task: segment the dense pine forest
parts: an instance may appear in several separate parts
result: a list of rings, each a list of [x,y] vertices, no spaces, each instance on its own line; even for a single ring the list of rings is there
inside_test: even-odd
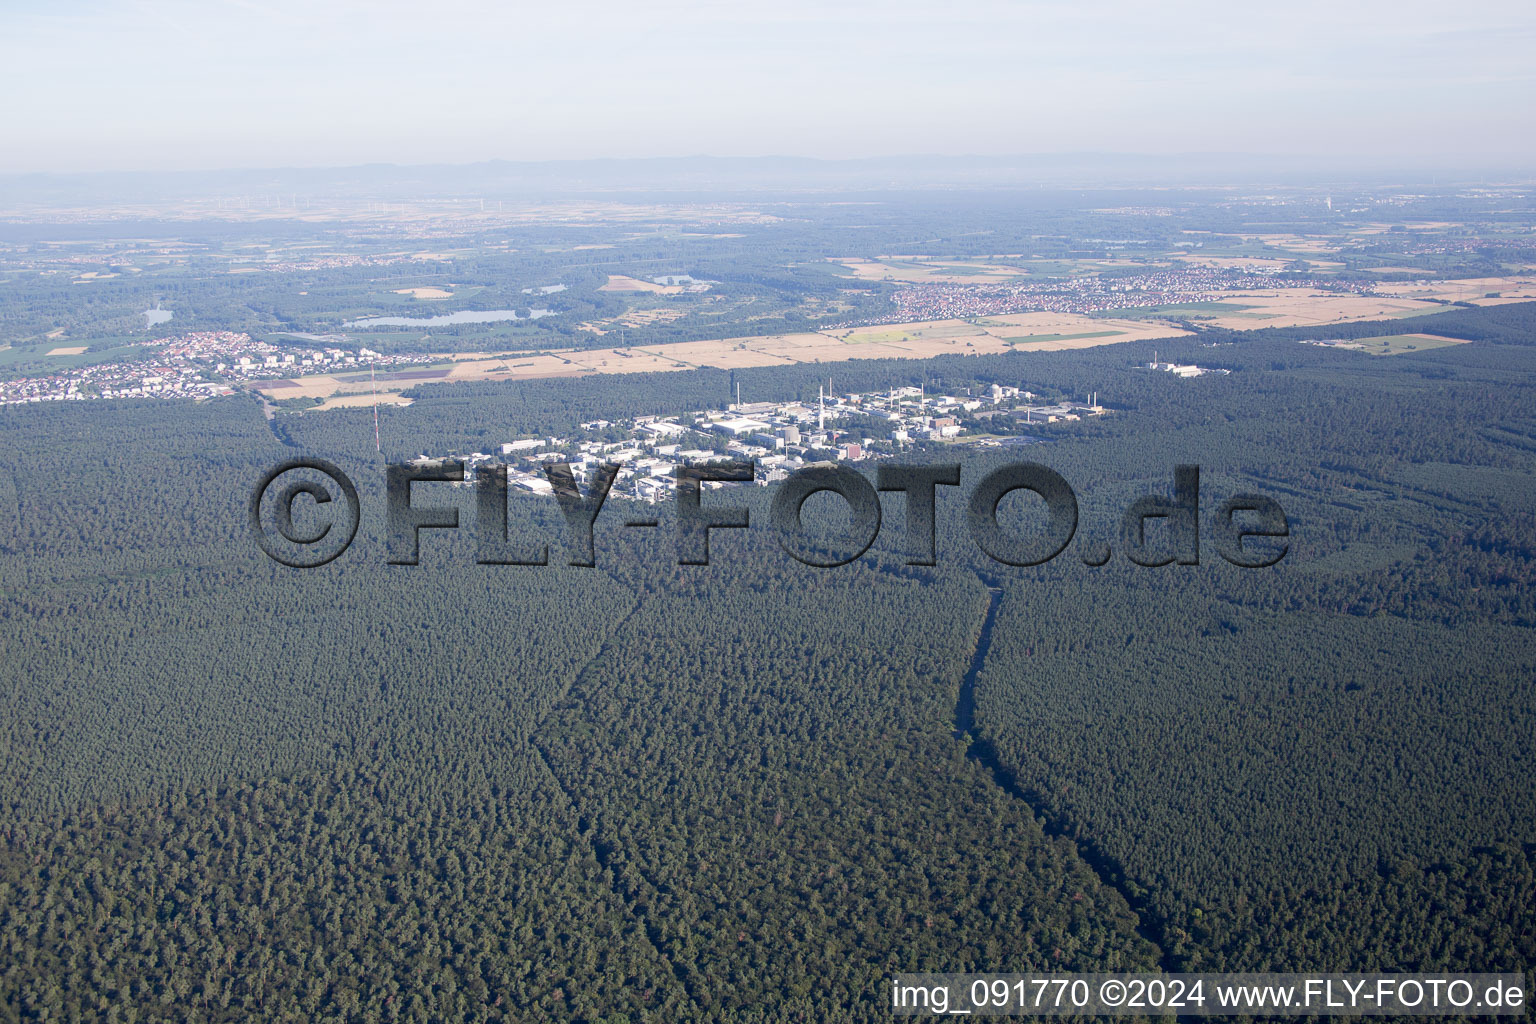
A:
[[[965,531],[961,493],[1019,451],[914,450],[912,460],[962,461],[962,489],[940,489],[937,567],[906,565],[899,495],[888,495],[881,539],[855,564],[819,571],[792,561],[766,528],[771,490],[745,486],[710,494],[751,506],[753,528],[715,533],[711,566],[678,566],[671,529],[625,530],[619,498],[598,519],[596,569],[564,566],[564,524],[552,500],[514,500],[511,528],[552,542],[550,567],[477,566],[469,529],[426,536],[419,567],[386,564],[383,463],[570,429],[585,419],[692,410],[725,402],[738,382],[755,401],[816,395],[818,367],[417,387],[413,406],[384,410],[378,456],[368,409],[265,416],[256,401],[110,402],[0,409],[0,780],[0,1019],[160,1021],[836,1021],[885,1019],[881,982],[899,970],[1531,970],[1536,955],[1536,498],[1536,303],[1421,317],[1413,328],[1468,343],[1381,358],[1298,343],[1316,331],[1209,332],[1158,344],[1160,356],[1233,371],[1189,380],[1143,370],[1150,343],[1068,352],[838,364],[839,391],[929,382],[1018,385],[1069,396],[1096,390],[1113,415],[1048,431],[1025,452],[1070,480],[1080,500],[1079,540],[1119,545],[1119,515],[1137,495],[1169,492],[1176,464],[1200,465],[1203,532],[1226,496],[1260,492],[1282,503],[1291,527],[1286,559],[1262,571],[1227,566],[1204,533],[1201,565],[1083,565],[1076,548],[1044,567],[1012,568],[986,558]],[[298,453],[336,461],[364,492],[360,538],[336,563],[302,572],[268,561],[246,533],[246,500],[263,471]],[[1328,329],[1332,337],[1392,334],[1390,323]],[[470,493],[436,485],[435,499],[472,509]],[[1024,504],[1001,510],[1012,527],[1031,522]]]

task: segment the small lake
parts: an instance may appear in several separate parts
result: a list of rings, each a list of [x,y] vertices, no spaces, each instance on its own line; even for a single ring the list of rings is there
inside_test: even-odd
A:
[[[346,328],[387,327],[423,327],[462,324],[489,323],[523,319],[513,310],[490,310],[486,311],[463,311],[428,317],[383,316],[363,318],[345,323]],[[537,319],[555,314],[551,309],[532,309],[527,319]]]
[[[170,321],[173,317],[173,311],[161,309],[158,305],[153,309],[143,311],[143,315],[146,319],[146,326],[153,326]]]

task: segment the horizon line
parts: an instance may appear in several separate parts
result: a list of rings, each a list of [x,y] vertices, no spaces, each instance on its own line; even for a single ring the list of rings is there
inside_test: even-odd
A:
[[[1019,161],[1063,162],[1067,161],[1106,162],[1144,161],[1160,165],[1186,161],[1223,161],[1231,164],[1272,163],[1288,177],[1304,171],[1314,178],[1341,174],[1379,176],[1510,175],[1536,181],[1536,158],[1522,157],[1469,159],[1464,162],[1429,161],[1424,158],[1398,159],[1351,154],[1289,153],[1231,150],[1186,150],[1163,152],[1124,150],[1052,150],[1000,154],[976,153],[949,154],[912,152],[850,157],[828,157],[782,153],[751,155],[682,154],[672,155],[561,157],[526,159],[491,157],[476,160],[423,162],[367,161],[344,163],[234,165],[158,168],[140,166],[83,170],[0,170],[0,181],[129,177],[154,178],[158,177],[398,171],[405,172],[470,170],[502,167],[533,170],[563,167],[615,167],[625,165],[799,165],[829,169],[871,167],[900,163],[982,165],[988,170]],[[1210,168],[1214,172],[1235,171],[1237,167]]]

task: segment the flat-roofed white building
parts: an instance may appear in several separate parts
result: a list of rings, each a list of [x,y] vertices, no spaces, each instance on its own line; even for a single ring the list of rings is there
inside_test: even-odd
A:
[[[709,424],[711,429],[731,434],[733,436],[739,436],[768,430],[770,425],[763,421],[742,417],[722,419]]]

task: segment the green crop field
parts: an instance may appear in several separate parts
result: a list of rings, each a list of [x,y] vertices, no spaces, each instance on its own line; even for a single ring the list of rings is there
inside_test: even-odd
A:
[[[1355,344],[1348,346],[1373,355],[1393,355],[1414,351],[1423,351],[1464,343],[1460,340],[1422,334],[1401,334],[1359,339]]]
[[[97,338],[87,343],[96,350],[75,354],[47,355],[53,349],[74,347],[87,342],[75,342],[65,339],[13,347],[0,348],[0,374],[23,371],[47,373],[99,363],[134,359],[144,354],[143,340]],[[111,345],[111,341],[123,341],[120,345]]]

